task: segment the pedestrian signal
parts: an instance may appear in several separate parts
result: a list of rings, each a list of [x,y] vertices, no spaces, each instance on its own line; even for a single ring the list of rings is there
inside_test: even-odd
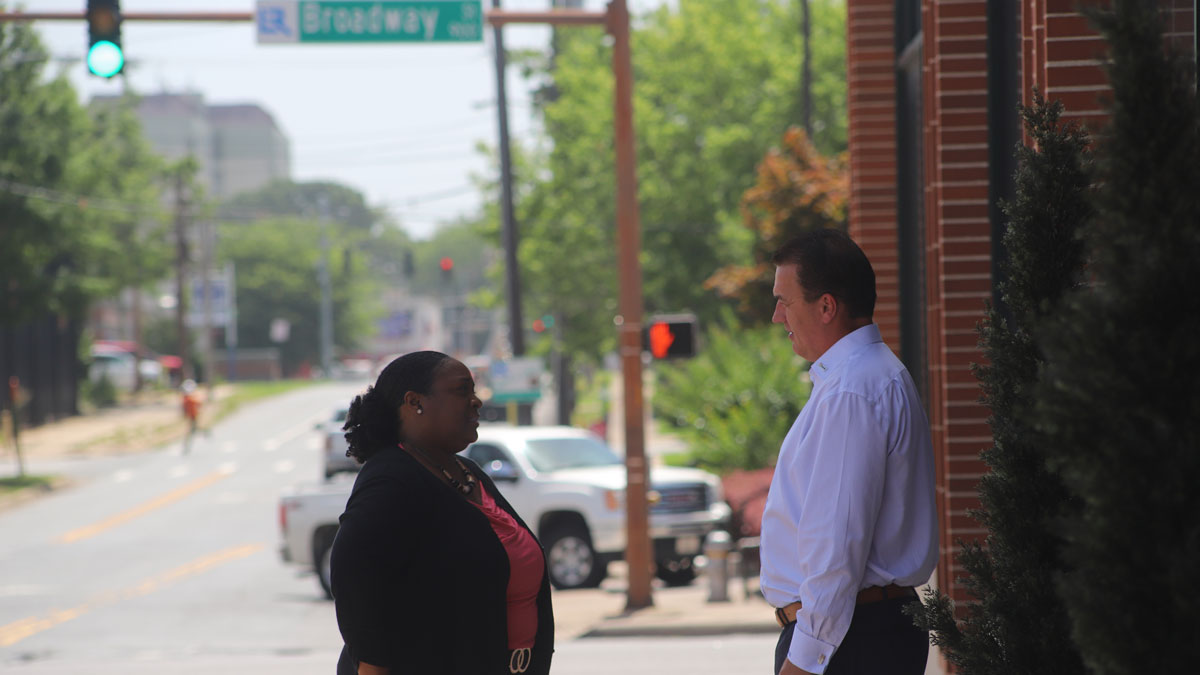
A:
[[[647,322],[647,327],[643,333],[643,345],[655,359],[688,358],[696,354],[697,320],[693,315],[666,315],[653,317]]]

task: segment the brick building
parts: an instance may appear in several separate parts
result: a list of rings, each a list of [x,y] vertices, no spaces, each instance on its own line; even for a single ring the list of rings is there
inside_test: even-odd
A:
[[[942,530],[942,552],[936,583],[959,603],[966,600],[965,590],[953,580],[963,574],[957,565],[955,541],[984,534],[966,512],[979,504],[975,487],[986,468],[978,454],[992,442],[971,363],[982,361],[976,330],[987,301],[995,301],[1003,219],[996,202],[1012,194],[1013,148],[1022,138],[1017,103],[1031,103],[1033,86],[1065,104],[1067,116],[1097,130],[1105,117],[1100,97],[1108,87],[1097,58],[1106,47],[1077,10],[1077,0],[847,0],[849,127],[852,188],[849,230],[875,263],[880,293],[876,317],[885,338],[909,366],[926,402],[934,436]],[[1196,54],[1196,0],[1160,0],[1167,11],[1168,30],[1175,43]]]

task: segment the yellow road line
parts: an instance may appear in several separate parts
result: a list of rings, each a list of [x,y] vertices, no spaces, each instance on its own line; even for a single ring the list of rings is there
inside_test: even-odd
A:
[[[102,532],[175,502],[220,480],[230,475],[228,471],[216,471],[143,504],[94,524],[76,529],[66,533],[59,538],[59,543],[70,543],[94,536]]]
[[[221,564],[249,556],[263,549],[264,544],[248,544],[223,550],[197,559],[156,576],[149,578],[134,586],[119,592],[109,592],[103,593],[75,607],[61,610],[52,610],[44,615],[23,618],[0,627],[0,647],[8,646],[89,612],[115,603],[125,599],[143,596],[200,573]]]

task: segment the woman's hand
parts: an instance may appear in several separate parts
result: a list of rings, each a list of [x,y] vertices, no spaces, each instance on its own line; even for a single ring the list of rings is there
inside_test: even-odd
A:
[[[385,667],[377,666],[360,661],[358,667],[358,675],[389,675],[390,669]]]
[[[812,674],[799,668],[786,659],[785,659],[779,675],[812,675]],[[360,669],[360,675],[362,672]]]

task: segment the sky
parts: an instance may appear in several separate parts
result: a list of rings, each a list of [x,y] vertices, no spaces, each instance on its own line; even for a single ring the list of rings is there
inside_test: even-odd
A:
[[[56,63],[51,67],[64,69],[84,102],[95,95],[119,94],[126,85],[139,94],[200,92],[209,104],[255,103],[267,110],[291,142],[293,180],[332,180],[362,191],[371,205],[386,208],[414,238],[427,239],[440,223],[478,211],[482,198],[472,181],[472,175],[490,175],[486,159],[476,149],[477,144],[498,145],[492,34],[486,27],[484,42],[462,44],[328,45],[258,45],[254,23],[177,23],[130,21],[122,25],[122,41],[127,60],[125,79],[104,80],[87,74],[83,59],[88,44],[84,21],[47,21],[36,26]],[[122,11],[254,11],[254,0],[122,0]],[[527,84],[511,66],[506,77],[510,132],[514,139],[528,138],[535,127]],[[546,48],[550,29],[532,26],[505,27],[506,48]],[[25,0],[22,4],[25,11],[83,11],[85,0]],[[539,10],[548,8],[551,0],[504,0],[505,10]],[[630,0],[631,12],[638,13],[660,4],[661,0]],[[584,9],[602,12],[605,0],[584,0]]]

